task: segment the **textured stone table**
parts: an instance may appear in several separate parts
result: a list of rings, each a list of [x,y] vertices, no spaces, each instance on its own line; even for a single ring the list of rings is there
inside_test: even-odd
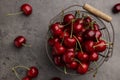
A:
[[[0,48],[0,80],[18,80],[13,73],[12,74],[11,68],[16,65],[21,65],[30,66],[34,65],[38,67],[39,67],[39,76],[34,80],[50,80],[51,77],[57,76],[62,78],[62,80],[120,80],[120,52],[120,43],[119,45],[120,37],[120,13],[115,15],[111,13],[111,9],[114,4],[118,2],[120,2],[120,0],[0,0]],[[54,68],[55,67],[51,64],[46,55],[45,46],[45,37],[48,27],[49,20],[57,14],[64,8],[68,7],[69,5],[76,4],[81,4],[81,5],[86,2],[90,4],[108,14],[112,16],[113,17],[113,21],[112,22],[114,26],[115,32],[115,41],[114,54],[112,58],[107,62],[106,62],[101,66],[97,75],[96,78],[93,78],[91,74],[84,76],[73,76],[65,75]],[[19,7],[24,3],[28,3],[32,5],[33,7],[33,13],[31,16],[27,17],[23,15],[10,16],[6,16],[7,13],[18,12],[19,12]],[[16,36],[19,36],[17,35],[22,35],[26,37],[27,39],[27,43],[32,45],[32,47],[30,48],[24,47],[21,49],[16,49],[13,45],[13,41]],[[25,73],[21,70],[20,72],[23,73]]]

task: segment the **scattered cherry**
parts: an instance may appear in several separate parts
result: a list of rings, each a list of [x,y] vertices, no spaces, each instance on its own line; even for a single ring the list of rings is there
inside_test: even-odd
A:
[[[22,79],[23,80],[33,80],[29,77],[27,76]]]
[[[25,43],[26,45],[26,38],[23,36],[20,36],[16,37],[14,41],[14,45],[19,48],[23,46]]]
[[[35,67],[34,66],[30,67],[30,68],[27,73],[27,74],[30,78],[34,78],[38,76],[38,69]]]
[[[27,16],[31,14],[32,12],[32,6],[28,4],[23,4],[21,7],[21,11],[23,11],[23,13]]]
[[[119,13],[120,11],[120,3],[118,3],[114,5],[113,10],[112,8],[113,13]]]

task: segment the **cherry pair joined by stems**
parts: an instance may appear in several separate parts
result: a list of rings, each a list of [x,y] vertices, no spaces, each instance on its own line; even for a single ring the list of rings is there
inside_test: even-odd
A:
[[[14,43],[15,47],[20,48],[23,46],[30,47],[31,47],[31,45],[27,45],[26,42],[26,38],[23,36],[19,36],[14,39]]]
[[[32,6],[29,4],[23,4],[20,9],[21,9],[21,12],[8,14],[8,16],[13,15],[22,14],[23,13],[27,16],[31,15],[32,11]]]
[[[22,80],[31,80],[33,78],[37,77],[39,72],[38,73],[38,69],[34,66],[30,67],[30,68],[23,66],[16,66],[12,68],[12,70],[15,74],[18,79],[21,80],[21,79],[19,76],[16,70],[18,68],[23,68],[27,70],[27,72],[26,76],[22,78]]]

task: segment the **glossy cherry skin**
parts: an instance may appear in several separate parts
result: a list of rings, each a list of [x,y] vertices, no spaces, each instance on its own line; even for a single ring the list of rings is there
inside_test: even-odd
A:
[[[28,4],[23,4],[21,7],[21,11],[23,11],[23,13],[27,16],[29,16],[32,12],[32,6]]]
[[[52,46],[57,42],[59,42],[59,38],[50,38],[48,39],[48,43],[51,47]]]
[[[85,63],[81,63],[81,65],[80,63],[77,69],[77,71],[79,74],[83,74],[87,73],[89,65]]]
[[[99,30],[99,25],[96,23],[94,23],[93,26],[94,30]]]
[[[116,13],[120,12],[120,3],[116,3],[118,4],[114,5],[112,12],[113,10],[113,13]]]
[[[60,80],[62,79],[58,77],[54,77],[50,80]]]
[[[15,38],[14,41],[14,45],[19,48],[22,47],[25,43],[26,45],[26,40],[24,36],[19,36]]]
[[[27,76],[31,77],[29,78],[34,78],[38,76],[38,72],[39,73],[37,68],[33,66],[31,67],[30,68],[27,73]]]
[[[99,40],[100,39],[102,35],[101,31],[97,30],[95,30],[95,38]]]
[[[80,33],[82,30],[83,26],[82,22],[81,24],[77,23],[74,23],[73,26],[73,32],[76,33]]]
[[[95,43],[94,48],[95,46],[95,51],[98,52],[102,52],[106,50],[107,46],[106,45],[107,43],[103,40],[99,40],[99,41]]]
[[[63,61],[66,63],[70,63],[74,60],[75,54],[73,51],[67,51],[63,56]]]
[[[87,62],[89,59],[89,55],[87,53],[79,51],[78,53],[77,51],[77,57],[80,61],[85,62]]]
[[[76,39],[72,37],[73,38],[67,37],[64,39],[64,42],[65,46],[69,48],[73,48],[76,44]]]
[[[66,51],[70,51],[75,52],[75,49],[73,48],[67,48]]]
[[[54,60],[55,65],[59,66],[63,66],[64,64],[61,56],[56,56],[55,55]]]
[[[33,80],[29,77],[27,76],[22,79],[23,80]]]
[[[88,16],[85,16],[84,21],[84,26],[88,26],[90,23],[91,21],[92,23],[92,19]]]
[[[94,52],[95,51],[94,46],[94,42],[90,40],[85,42],[84,41],[83,47],[84,45],[84,50],[89,53],[92,52]]]
[[[62,32],[62,29],[60,28],[60,24],[52,24],[50,28],[51,32],[52,32],[53,36],[60,36]]]
[[[61,40],[62,39],[66,37],[69,37],[70,36],[68,32],[62,32],[62,34],[60,36]]]
[[[98,53],[96,52],[92,52],[90,55],[90,61],[97,61],[99,58]]]
[[[95,31],[93,30],[87,30],[84,34],[85,39],[92,40],[96,39],[95,38]]]
[[[72,22],[73,19],[75,19],[75,16],[72,14],[68,14],[64,16],[64,21],[63,19],[64,23],[68,24]]]
[[[73,61],[69,64],[67,64],[67,67],[71,69],[77,69],[78,65],[78,62],[74,61]]]
[[[57,56],[58,55],[63,55],[64,54],[66,50],[64,46],[63,46],[59,43],[58,42],[56,43],[55,44],[53,48]]]
[[[83,39],[81,35],[76,35],[76,36],[80,43],[84,40]]]

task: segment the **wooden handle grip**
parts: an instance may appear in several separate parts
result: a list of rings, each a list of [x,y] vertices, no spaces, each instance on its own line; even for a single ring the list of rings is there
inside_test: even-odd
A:
[[[84,4],[83,8],[88,11],[97,16],[103,19],[108,22],[110,22],[112,19],[112,17],[111,17],[97,9],[93,7],[88,4]]]

